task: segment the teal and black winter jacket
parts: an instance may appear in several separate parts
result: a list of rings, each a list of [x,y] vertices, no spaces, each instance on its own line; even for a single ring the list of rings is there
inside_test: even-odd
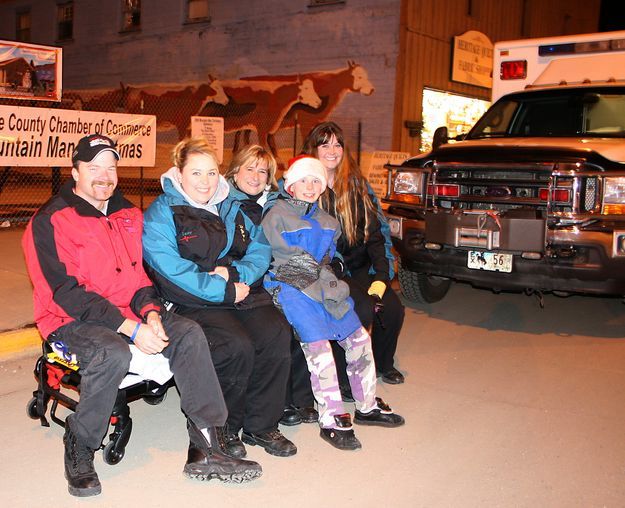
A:
[[[166,173],[161,179],[164,193],[157,198],[145,212],[143,240],[144,256],[147,270],[162,298],[171,303],[190,307],[219,306],[243,308],[272,303],[262,284],[262,278],[269,266],[271,258],[271,249],[262,232],[262,228],[256,225],[240,211],[240,201],[230,198],[228,183],[220,176],[219,186],[209,205],[200,207],[193,203],[181,191],[178,184]],[[234,304],[235,295],[234,282],[241,282],[250,285],[250,295],[240,303]],[[209,274],[218,266],[228,267],[229,277],[227,283],[221,276]]]

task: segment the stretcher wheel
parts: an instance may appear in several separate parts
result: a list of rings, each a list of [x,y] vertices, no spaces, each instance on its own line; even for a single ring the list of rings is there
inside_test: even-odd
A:
[[[27,412],[28,416],[32,419],[38,419],[41,417],[40,416],[37,409],[37,399],[38,398],[34,397],[28,402],[27,407]]]
[[[154,396],[148,395],[143,396],[143,400],[147,403],[151,405],[157,405],[164,401],[166,397],[167,393],[168,392],[164,392],[162,395],[158,395]]]
[[[103,454],[103,458],[104,462],[110,465],[114,465],[120,462],[123,459],[125,452],[124,448],[120,450],[116,448],[116,441],[111,441],[104,447]]]

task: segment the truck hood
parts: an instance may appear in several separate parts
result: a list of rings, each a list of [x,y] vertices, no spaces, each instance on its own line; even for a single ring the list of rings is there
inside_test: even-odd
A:
[[[439,148],[445,152],[461,149],[479,148],[483,147],[505,149],[510,147],[521,148],[538,148],[542,150],[549,149],[571,149],[586,152],[595,152],[612,161],[621,163],[625,163],[625,139],[621,138],[600,138],[594,137],[582,138],[558,137],[542,138],[510,137],[504,138],[488,138],[462,141],[457,143],[450,143]]]

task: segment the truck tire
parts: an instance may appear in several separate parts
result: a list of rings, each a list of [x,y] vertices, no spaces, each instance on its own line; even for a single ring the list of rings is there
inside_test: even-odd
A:
[[[401,291],[404,297],[412,301],[419,303],[434,303],[440,301],[447,293],[451,285],[451,280],[443,277],[433,276],[423,273],[411,271],[403,268],[400,259],[398,265],[398,279]]]

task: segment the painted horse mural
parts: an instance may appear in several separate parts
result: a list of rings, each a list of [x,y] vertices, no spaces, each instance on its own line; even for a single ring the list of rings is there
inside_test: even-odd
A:
[[[238,149],[243,134],[245,143],[249,143],[252,130],[257,133],[259,143],[269,147],[277,158],[278,154],[274,136],[278,130],[298,126],[304,136],[316,123],[326,120],[349,92],[369,96],[375,91],[363,66],[348,60],[347,67],[334,70],[310,72],[301,74],[252,76],[239,79],[219,80],[210,75],[206,83],[187,84],[123,85],[111,90],[79,90],[63,93],[63,107],[85,110],[156,115],[159,130],[176,128],[180,140],[188,135],[190,130],[190,117],[195,116],[224,117],[224,132],[235,132],[234,151]]]
[[[198,116],[224,117],[224,132],[256,131],[260,144],[267,146],[269,139],[279,128],[285,115],[294,105],[299,104],[314,108],[321,106],[321,100],[314,88],[312,80],[308,79],[300,79],[296,74],[293,80],[289,81],[282,80],[278,81],[260,80],[254,81],[232,80],[225,80],[221,82],[224,91],[229,98],[229,102],[224,105],[213,102],[207,103]],[[237,152],[240,138],[236,136],[233,150]],[[246,143],[250,142],[248,137]]]
[[[155,115],[157,119],[157,126],[161,129],[176,128],[180,139],[186,136],[190,129],[190,117],[198,114],[208,102],[214,102],[224,106],[229,100],[219,81],[209,75],[209,82],[196,85],[163,85],[126,86],[121,82],[119,88],[101,91],[95,90],[71,91],[63,94],[63,105],[69,109]]]
[[[375,90],[364,67],[349,60],[346,68],[329,71],[322,71],[298,74],[303,79],[309,79],[313,82],[315,89],[321,100],[321,104],[316,107],[300,103],[294,104],[285,115],[279,128],[294,128],[297,122],[304,137],[318,123],[326,120],[343,99],[348,92],[359,93],[365,96],[370,96]],[[259,76],[241,78],[245,81],[260,81],[264,79],[281,80],[292,80],[297,75],[282,75],[265,77]],[[277,152],[272,132],[268,139],[268,145],[274,154]]]
[[[120,87],[112,90],[99,90],[95,89],[87,90],[63,91],[62,102],[63,107],[69,109],[89,111],[100,111],[122,113],[126,111],[126,104],[125,100],[126,89],[120,82]]]
[[[208,103],[214,103],[221,106],[226,105],[229,101],[220,81],[211,77],[208,83],[195,86],[173,86],[161,85],[138,87],[130,86],[126,87],[125,104],[125,112],[136,114],[148,114],[157,116],[157,126],[161,129],[166,129],[172,127],[176,127],[180,140],[190,133],[190,117],[198,115]]]

